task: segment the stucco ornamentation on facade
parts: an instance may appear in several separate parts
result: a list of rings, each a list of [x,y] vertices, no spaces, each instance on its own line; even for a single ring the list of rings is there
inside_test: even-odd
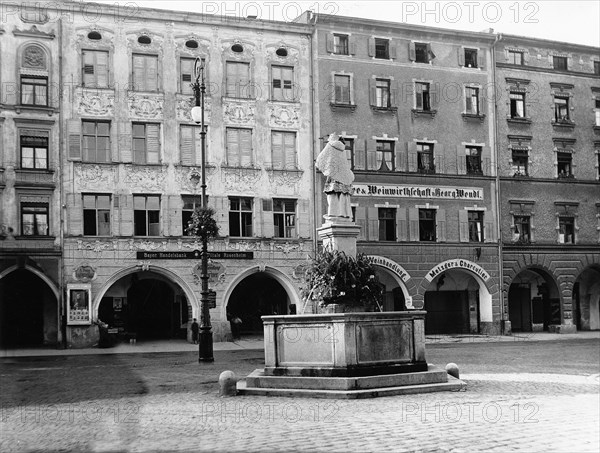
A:
[[[145,190],[161,190],[166,177],[165,170],[161,167],[142,167],[130,165],[125,165],[125,181],[128,186]]]
[[[101,254],[102,251],[111,249],[112,248],[116,249],[116,241],[102,241],[98,240],[91,242],[85,242],[82,240],[78,240],[78,250],[88,250],[98,253],[96,254]]]
[[[268,104],[270,126],[289,127],[298,127],[299,121],[300,105]]]
[[[158,96],[153,96],[145,95],[141,96],[131,95],[128,99],[130,114],[131,117],[136,117],[146,119],[161,119],[163,115],[163,109],[164,99],[162,95]]]
[[[254,122],[255,112],[255,106],[253,101],[241,102],[243,101],[231,101],[225,100],[223,104],[224,116],[224,121],[235,124],[249,125]]]
[[[247,168],[223,168],[222,174],[224,183],[227,190],[235,190],[243,192],[248,191],[254,191],[262,175],[261,169]]]
[[[76,94],[77,97],[78,113],[83,115],[102,116],[114,116],[114,93],[111,91],[93,90],[84,90]]]
[[[188,96],[177,96],[176,116],[178,121],[192,122],[191,114],[191,110],[194,105],[194,99]],[[210,97],[206,95],[205,100],[205,122],[208,126],[210,124],[212,107],[212,101]]]

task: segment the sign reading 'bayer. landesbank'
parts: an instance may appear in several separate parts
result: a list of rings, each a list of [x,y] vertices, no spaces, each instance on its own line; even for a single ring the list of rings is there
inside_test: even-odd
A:
[[[353,184],[353,196],[381,196],[401,198],[445,199],[466,200],[483,200],[483,189],[470,187],[451,187],[429,186],[407,185],[362,184]]]

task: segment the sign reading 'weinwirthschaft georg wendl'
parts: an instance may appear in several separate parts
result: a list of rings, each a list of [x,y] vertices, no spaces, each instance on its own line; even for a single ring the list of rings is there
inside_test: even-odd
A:
[[[406,185],[360,184],[353,184],[353,196],[381,196],[401,198],[445,199],[468,200],[483,200],[483,189],[470,187],[451,187],[429,186]]]

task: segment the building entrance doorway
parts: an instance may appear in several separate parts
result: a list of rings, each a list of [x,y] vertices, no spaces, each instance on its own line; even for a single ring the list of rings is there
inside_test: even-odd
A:
[[[191,321],[191,309],[184,294],[177,285],[161,275],[148,271],[127,275],[111,286],[102,299],[98,311],[98,318],[124,335],[135,336],[136,340],[186,339],[188,322]]]
[[[295,305],[290,305],[290,300],[285,289],[277,280],[265,272],[258,272],[243,279],[234,289],[227,304],[227,318],[230,322],[234,317],[238,317],[242,322],[239,331],[240,335],[263,334],[263,325],[261,316],[278,314],[282,315],[295,313],[296,309]]]
[[[574,312],[573,316],[578,330],[600,330],[600,267],[589,267],[582,272],[578,277],[573,288],[573,298]]]

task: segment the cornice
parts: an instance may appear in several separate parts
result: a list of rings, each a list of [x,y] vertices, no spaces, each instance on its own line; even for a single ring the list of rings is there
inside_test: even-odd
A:
[[[53,31],[49,32],[45,32],[38,30],[36,25],[32,25],[32,27],[28,30],[21,30],[16,27],[13,30],[13,35],[18,36],[31,37],[39,39],[46,39],[51,40],[55,38],[55,35]]]

